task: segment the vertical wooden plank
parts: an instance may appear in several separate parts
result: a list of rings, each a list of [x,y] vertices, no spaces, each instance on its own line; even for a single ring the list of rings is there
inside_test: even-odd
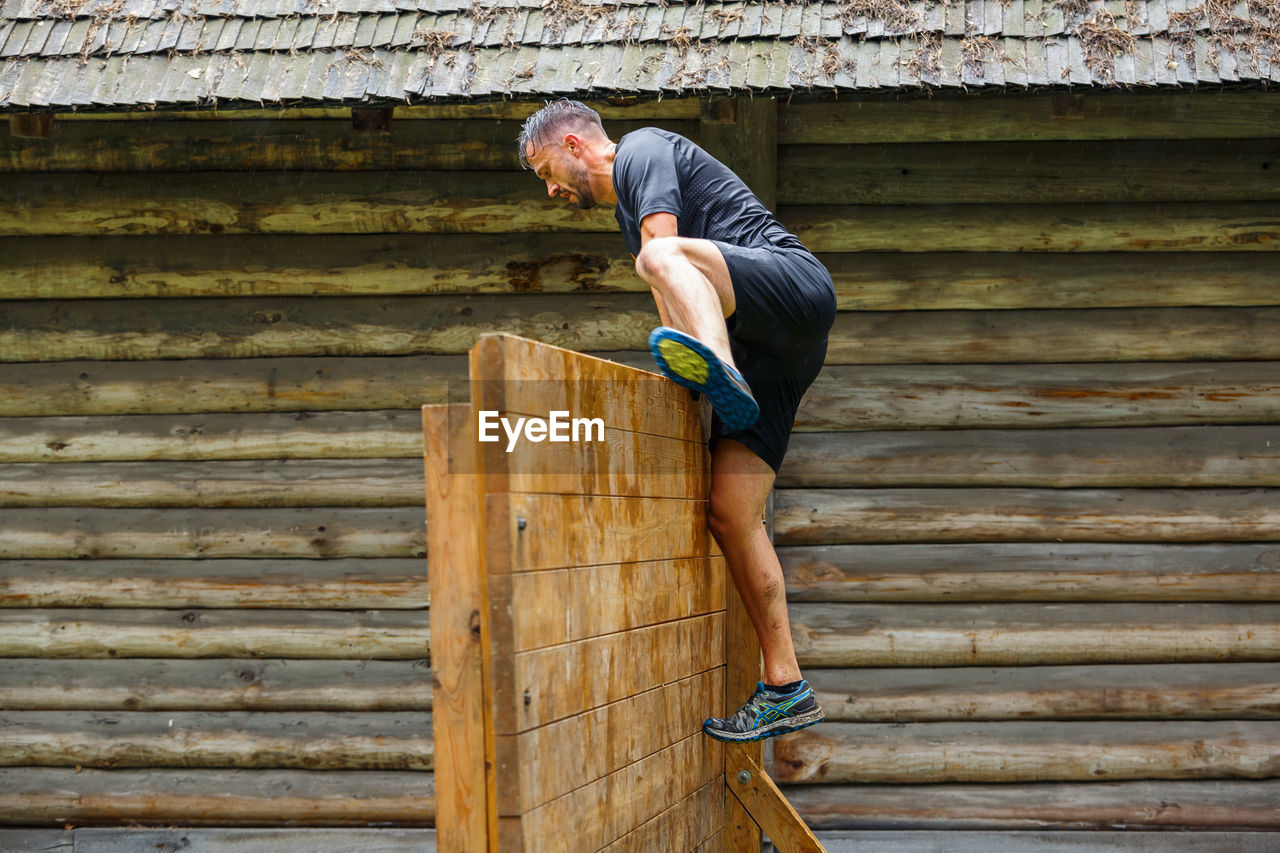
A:
[[[716,99],[704,102],[699,143],[703,148],[738,174],[768,209],[775,210],[777,203],[777,99],[757,96],[748,98]]]
[[[431,653],[434,684],[433,728],[439,850],[476,853],[490,849],[493,792],[485,763],[493,761],[492,728],[486,725],[484,661],[488,644],[486,596],[483,559],[478,545],[481,525],[479,479],[476,475],[470,406],[423,406],[429,574],[432,628]]]
[[[750,696],[761,674],[761,653],[758,639],[748,613],[734,584],[726,583],[725,653],[726,667],[725,713],[730,713]],[[727,853],[754,853],[760,849],[762,841],[760,829],[726,785],[725,810],[725,837],[724,848]],[[741,753],[757,764],[762,763],[762,743],[756,742],[737,746]],[[726,759],[726,773],[730,771]]]

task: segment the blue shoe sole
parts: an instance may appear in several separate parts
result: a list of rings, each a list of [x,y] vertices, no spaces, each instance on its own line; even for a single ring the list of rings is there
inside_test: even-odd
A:
[[[759,406],[749,392],[739,387],[730,376],[729,370],[711,350],[695,338],[672,328],[663,326],[653,330],[649,338],[649,348],[662,372],[683,387],[706,394],[716,412],[731,430],[742,430],[751,427],[759,420]]]

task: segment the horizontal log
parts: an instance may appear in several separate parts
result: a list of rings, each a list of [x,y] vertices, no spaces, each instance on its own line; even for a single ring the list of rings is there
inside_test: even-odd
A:
[[[854,100],[779,103],[777,136],[780,143],[829,143],[928,142],[996,140],[1184,139],[1272,137],[1280,115],[1277,105],[1262,92],[1126,92],[1119,98],[1109,91],[988,99],[968,94],[956,97],[935,96],[928,99]]]
[[[996,723],[830,724],[784,736],[775,745],[774,776],[781,783],[904,783],[1084,781],[1155,779],[1262,779],[1280,774],[1277,740],[1280,736],[1280,722],[1201,721],[1081,722],[1003,722]]]
[[[123,712],[5,712],[0,712],[0,764],[11,766],[86,766],[103,768],[178,767],[338,770],[430,770],[432,766],[431,715],[420,713],[344,714],[268,712],[261,713]]]
[[[142,415],[0,418],[0,463],[70,462],[74,463],[169,460],[208,461],[259,459],[353,459],[420,458],[422,454],[421,416],[419,410],[388,410],[365,412],[328,412],[204,414],[194,415]]]
[[[1280,840],[1276,832],[1203,832],[1175,834],[1166,832],[1138,832],[1122,829],[1113,831],[1074,832],[942,831],[917,831],[906,834],[893,831],[869,831],[825,833],[819,837],[827,853],[856,853],[870,848],[901,853],[1017,853],[1033,849],[1042,853],[1116,853],[1123,850],[1132,853],[1264,853],[1273,849]]]
[[[508,332],[569,349],[643,349],[650,330],[661,321],[649,294],[604,294],[585,302],[576,296],[553,294],[513,300],[495,296],[454,296],[320,299],[307,298],[203,300],[51,301],[12,302],[6,305],[0,343],[5,360],[18,361],[250,358],[293,356],[406,356],[433,353],[466,354],[485,332]]]
[[[109,770],[58,768],[0,768],[0,824],[48,826],[71,824],[149,824],[197,826],[237,825],[358,826],[381,823],[402,826],[432,825],[435,817],[433,775],[418,771],[164,770]]]
[[[416,508],[195,509],[10,508],[5,511],[5,524],[0,530],[0,559],[188,559],[287,558],[325,559],[338,557],[391,558],[425,557],[425,512]]]
[[[647,285],[635,274],[634,262],[617,234],[531,234],[519,235],[337,235],[319,242],[308,236],[163,236],[0,238],[0,299],[390,295],[565,292],[584,293],[621,290],[648,293]],[[1210,274],[1209,283],[1221,281],[1224,275]]]
[[[1030,666],[1005,668],[817,669],[805,673],[830,721],[850,722],[933,722],[937,721],[1045,719],[1068,720],[1113,719],[1280,719],[1280,664],[1269,663],[1155,665]]]
[[[400,661],[256,660],[235,659],[131,660],[11,658],[4,661],[6,679],[0,686],[0,706],[9,711],[201,711],[205,712],[262,711],[390,712],[431,710],[432,698],[431,672],[425,659]]]
[[[1280,792],[1280,779],[1260,781],[1152,781],[999,785],[989,784],[913,786],[909,785],[790,785],[783,792],[813,829],[961,830],[966,829],[1020,830],[1037,829],[1068,830],[1126,828],[1125,836],[1135,830],[1209,830],[1280,829],[1280,812],[1274,807]],[[1159,835],[1172,843],[1186,835],[1163,832]]]
[[[1280,545],[1259,543],[1198,545],[1055,543],[793,546],[778,549],[786,580],[788,599],[795,601],[1280,601]]]
[[[606,207],[588,211],[547,196],[545,186],[529,172],[415,172],[411,182],[404,172],[204,172],[105,173],[88,182],[79,173],[11,174],[0,189],[0,236],[109,236],[232,234],[393,234],[506,233],[524,230],[616,233],[617,223]]]
[[[63,415],[154,414],[222,412],[302,412],[340,410],[418,409],[423,404],[448,402],[452,390],[468,387],[465,356],[431,356],[410,358],[362,359],[323,358],[234,360],[226,363],[187,361],[139,363],[72,362],[63,364],[7,366],[0,380],[0,411],[7,417],[42,417]]]
[[[793,436],[776,484],[780,487],[1016,486],[1073,487],[1249,487],[1280,486],[1280,427],[1260,426],[1071,430],[953,430],[896,432],[810,433]]]
[[[1074,252],[1273,251],[1280,247],[1280,205],[1275,202],[1203,203],[933,205],[903,206],[848,205],[780,205],[777,216],[814,252],[902,251],[907,252]],[[12,233],[0,219],[0,233]]]
[[[261,610],[257,611],[84,609],[0,609],[0,657],[101,658],[204,658],[208,657],[420,660],[428,653],[429,621],[426,611],[293,612]]]
[[[353,129],[349,113],[344,119],[274,118],[220,122],[169,120],[163,116],[145,123],[77,122],[55,124],[54,135],[41,146],[30,139],[11,137],[0,138],[0,172],[153,172],[283,170],[343,171],[358,170],[520,170],[517,142],[522,123],[514,119],[422,119],[394,122],[392,133],[362,133]],[[688,120],[661,120],[658,126],[697,139],[698,123]],[[651,123],[631,119],[612,121],[609,130],[619,136]]]
[[[1269,604],[1092,603],[1088,604],[833,604],[803,603],[790,606],[793,639],[801,665],[809,668],[864,667],[1081,665],[1090,664],[1150,663],[1272,662],[1280,655],[1280,606]]]
[[[1270,139],[965,142],[846,145],[785,144],[778,147],[779,204],[967,204],[1018,203],[1034,198],[1038,203],[1231,202],[1280,199],[1280,181],[1268,167],[1280,161],[1280,144]]]
[[[1204,363],[1184,364],[1068,364],[929,366],[827,366],[806,394],[797,417],[797,429],[814,431],[900,429],[1091,427],[1271,423],[1280,420],[1280,365],[1269,363]]]
[[[1258,307],[1254,308],[1191,308],[976,312],[972,311],[841,313],[831,330],[827,364],[869,364],[1094,362],[1253,360],[1280,360],[1280,308]]]
[[[121,507],[418,507],[424,503],[423,467],[419,459],[376,460],[294,460],[198,462],[144,462],[0,464],[0,507],[40,506]]]
[[[1159,490],[1155,489],[1061,490],[967,488],[961,489],[789,489],[776,491],[774,526],[776,542],[781,545],[825,545],[865,543],[1045,541],[1148,542],[1274,541],[1280,538],[1280,498],[1274,490]]]
[[[570,349],[645,349],[648,332],[660,321],[652,298],[646,294],[607,294],[586,301],[574,295],[550,294],[511,299],[495,295],[363,298],[255,298],[219,300],[17,301],[7,304],[0,339],[6,360],[24,362],[95,359],[118,360],[463,354],[486,332],[508,332]],[[918,312],[846,312],[838,315],[830,335],[827,364],[874,364],[1243,360],[1280,360],[1280,307]]]
[[[424,559],[379,559],[357,558],[313,560],[212,560],[190,559],[156,560],[119,559],[115,560],[0,560],[0,607],[280,608],[285,609],[416,609],[428,606],[426,563]]]
[[[112,828],[93,827],[67,830],[22,830],[0,831],[0,845],[5,844],[10,832],[33,838],[32,846],[3,849],[52,851],[64,849],[56,845],[63,842],[67,852],[74,846],[97,853],[132,853],[139,849],[158,850],[190,848],[194,853],[225,853],[247,849],[271,849],[280,853],[299,853],[306,850],[359,850],[365,853],[437,853],[435,829],[416,829],[356,828],[352,829],[216,828]]]

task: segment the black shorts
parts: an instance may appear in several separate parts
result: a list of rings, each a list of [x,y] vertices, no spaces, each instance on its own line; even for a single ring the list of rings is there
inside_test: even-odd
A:
[[[827,350],[828,333],[835,319],[836,303],[831,275],[812,254],[803,248],[765,247],[745,248],[713,240],[722,253],[730,273],[736,301],[736,311],[726,320],[733,358],[761,408],[760,420],[750,429],[732,432],[713,414],[710,443],[726,436],[747,446],[777,473],[782,463],[801,398],[821,370]]]

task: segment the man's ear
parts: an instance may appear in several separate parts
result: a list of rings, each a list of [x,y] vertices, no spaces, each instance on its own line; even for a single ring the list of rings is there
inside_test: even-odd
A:
[[[574,156],[581,156],[584,150],[583,142],[580,136],[575,133],[570,132],[565,134],[563,141],[570,154]]]

